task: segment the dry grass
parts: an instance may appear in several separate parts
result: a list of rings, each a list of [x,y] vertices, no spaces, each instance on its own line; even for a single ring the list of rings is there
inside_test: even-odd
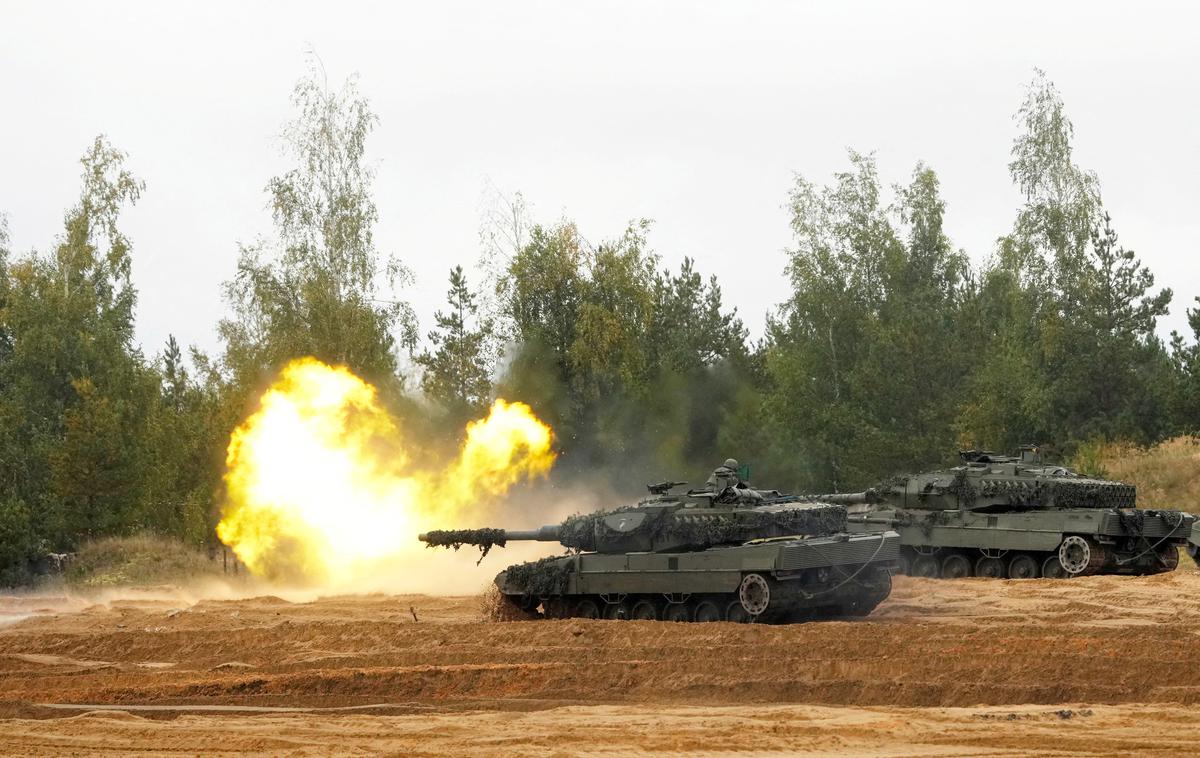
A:
[[[1090,446],[1090,453],[1108,477],[1136,485],[1139,507],[1183,510],[1191,512],[1200,511],[1200,438],[1184,436],[1168,440],[1149,448],[1143,448],[1127,443],[1106,443]]]
[[[83,545],[72,558],[65,574],[66,581],[70,584],[83,587],[97,587],[143,585],[176,582],[202,575],[216,575],[221,573],[221,563],[210,561],[204,553],[179,541],[153,535],[144,534],[127,537],[114,537],[98,539]]]

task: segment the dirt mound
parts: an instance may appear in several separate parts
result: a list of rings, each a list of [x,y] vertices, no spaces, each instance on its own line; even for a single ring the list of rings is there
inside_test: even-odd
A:
[[[493,584],[488,586],[481,596],[480,603],[480,615],[482,620],[499,622],[512,621],[526,621],[535,619],[535,615],[527,612],[518,607]]]
[[[54,604],[52,613],[15,620],[49,601],[0,597],[0,615],[15,619],[0,629],[0,717],[6,717],[0,748],[37,754],[39,744],[90,753],[93,735],[104,734],[125,745],[170,745],[168,734],[180,734],[191,752],[227,744],[208,741],[201,732],[236,724],[238,751],[290,752],[307,743],[259,731],[265,720],[329,746],[334,735],[359,735],[379,749],[488,753],[558,744],[550,727],[563,718],[587,721],[587,733],[661,749],[649,735],[661,734],[670,746],[757,745],[763,750],[796,750],[804,733],[829,749],[862,744],[861,753],[878,753],[886,723],[925,725],[897,733],[910,754],[930,752],[937,743],[954,755],[1012,736],[998,754],[1023,754],[1032,749],[1119,753],[1136,739],[1165,751],[1200,715],[1200,573],[1182,571],[1150,577],[1092,577],[1067,581],[897,580],[893,595],[869,619],[785,626],[572,620],[495,622],[481,619],[480,597],[342,596],[291,604],[273,596],[234,600],[207,600],[182,608],[162,599],[118,598],[101,605]],[[428,744],[421,741],[432,723],[443,723],[450,712],[454,723],[475,723],[476,733],[450,727]],[[57,718],[39,743],[20,718]],[[62,717],[114,705],[135,719],[105,712],[62,725]],[[556,715],[527,716],[527,731],[510,724],[512,714],[549,709]],[[831,714],[806,730],[793,727],[802,712]],[[1089,748],[1082,722],[1109,732]],[[282,716],[278,709],[358,709]],[[1150,714],[1143,720],[1104,705],[1120,705]],[[956,738],[926,743],[922,728]],[[1029,735],[1053,733],[1068,735],[1042,744]],[[41,707],[39,703],[78,704],[76,710]],[[585,742],[569,742],[568,752],[587,752]],[[259,709],[259,716],[236,715],[236,707]],[[399,718],[395,728],[370,719]]]
[[[584,621],[481,622],[478,598],[403,596],[334,597],[293,605],[272,597],[202,602],[182,612],[162,604],[117,601],[81,612],[26,619],[0,629],[0,669],[7,702],[65,702],[107,704],[172,703],[338,706],[403,700],[443,705],[483,700],[518,699],[542,703],[692,703],[803,702],[841,705],[956,706],[1044,703],[1200,702],[1200,681],[1191,662],[1200,659],[1200,574],[1178,572],[1151,577],[1093,577],[1063,582],[934,581],[900,578],[892,597],[868,620],[784,626]]]

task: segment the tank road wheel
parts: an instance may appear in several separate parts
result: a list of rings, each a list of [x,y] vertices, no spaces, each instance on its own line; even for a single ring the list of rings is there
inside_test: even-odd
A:
[[[1039,572],[1039,566],[1036,560],[1032,556],[1022,553],[1014,556],[1010,561],[1008,568],[1008,577],[1011,579],[1029,579],[1038,578]]]
[[[928,578],[937,578],[939,575],[939,563],[937,558],[932,555],[917,555],[911,567],[911,572],[913,576]]]
[[[527,613],[533,614],[537,614],[537,610],[542,601],[538,596],[524,594],[519,595],[506,595],[506,597],[521,610]]]
[[[979,577],[994,579],[1001,578],[1005,575],[1005,570],[1004,562],[999,558],[984,555],[980,557],[975,564],[975,575]]]
[[[688,603],[684,602],[678,603],[670,603],[665,607],[662,617],[664,621],[673,622],[687,622],[691,620],[691,615]]]
[[[719,606],[712,600],[706,599],[700,601],[696,606],[694,616],[695,622],[716,622],[722,620],[722,612]]]
[[[944,558],[941,565],[941,576],[946,579],[957,579],[971,576],[972,568],[970,560],[965,556],[959,553],[952,553]]]
[[[630,609],[628,603],[624,601],[608,603],[604,606],[602,613],[603,618],[607,620],[627,620],[630,616]]]
[[[596,601],[590,598],[583,598],[576,604],[572,616],[585,619],[596,619],[600,618],[601,614],[600,608]]]
[[[547,597],[542,602],[543,615],[549,619],[562,619],[571,616],[573,610],[566,598],[560,597]]]
[[[1099,547],[1086,538],[1078,535],[1069,535],[1064,539],[1059,548],[1058,553],[1060,561],[1066,572],[1074,576],[1089,572],[1098,568],[1103,564],[1103,555]]]
[[[643,620],[654,621],[659,619],[659,611],[654,601],[644,598],[635,602],[632,607],[628,617],[632,620]]]
[[[1179,559],[1179,548],[1175,545],[1170,545],[1159,549],[1156,556],[1156,563],[1152,570],[1153,573],[1168,572],[1173,571],[1178,567]]]
[[[757,617],[767,610],[770,602],[770,588],[766,579],[758,573],[746,574],[741,583],[738,592],[738,599],[743,609],[750,618]]]
[[[875,577],[866,576],[860,583],[860,589],[852,598],[841,604],[840,609],[841,615],[853,617],[866,617],[890,594],[891,586],[891,576],[885,570]]]
[[[1062,564],[1058,552],[1053,552],[1042,562],[1042,577],[1050,579],[1063,579],[1070,578],[1072,575],[1067,572]]]
[[[746,611],[742,605],[740,599],[735,599],[726,606],[723,620],[734,623],[750,623],[751,617]]]

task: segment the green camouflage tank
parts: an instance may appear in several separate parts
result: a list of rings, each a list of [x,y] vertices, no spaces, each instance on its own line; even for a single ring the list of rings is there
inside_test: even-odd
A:
[[[1198,519],[1182,511],[1137,509],[1134,485],[1084,476],[1064,467],[1042,463],[1038,449],[1029,445],[1013,457],[975,450],[960,452],[962,465],[953,468],[898,477],[863,493],[817,496],[822,501],[847,505],[849,528],[859,532],[896,530],[902,541],[901,567],[903,572],[925,577],[1060,578],[1089,574],[1147,574],[1173,570],[1178,563],[1178,548],[1200,545],[1200,532],[1192,533]]]
[[[666,482],[649,486],[652,496],[635,505],[568,518],[564,522],[526,531],[487,529],[430,531],[418,537],[429,546],[476,546],[486,553],[518,539],[561,543],[569,554],[511,566],[496,576],[495,583],[505,598],[523,610],[551,618],[569,617],[684,621],[791,622],[831,616],[866,615],[888,596],[900,548],[898,535],[886,529],[857,535],[846,532],[846,507],[835,504],[808,502],[772,491],[738,490],[670,493],[685,482]]]

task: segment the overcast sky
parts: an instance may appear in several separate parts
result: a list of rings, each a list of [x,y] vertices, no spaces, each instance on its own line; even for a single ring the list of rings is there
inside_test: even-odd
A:
[[[148,188],[123,223],[133,242],[139,341],[156,354],[169,333],[208,350],[217,347],[214,325],[224,312],[218,285],[233,274],[238,243],[271,232],[263,186],[283,167],[277,134],[291,115],[289,96],[310,48],[318,53],[334,84],[355,71],[381,120],[367,150],[377,170],[378,247],[407,261],[418,277],[410,295],[426,332],[444,296],[448,268],[477,260],[481,196],[487,183],[526,195],[538,220],[572,217],[593,242],[616,235],[630,218],[653,218],[652,246],[672,268],[689,255],[704,273],[719,273],[727,296],[757,336],[767,311],[787,296],[783,250],[790,242],[784,203],[795,171],[822,183],[844,167],[846,148],[875,153],[885,183],[906,182],[918,160],[931,165],[941,177],[949,234],[979,262],[1010,227],[1019,199],[1006,172],[1016,111],[1034,67],[1042,67],[1061,90],[1076,129],[1076,162],[1097,172],[1115,229],[1176,295],[1160,333],[1186,329],[1184,310],[1200,292],[1200,49],[1197,13],[1186,3],[749,3],[346,3],[65,3],[0,1],[0,213],[8,216],[14,251],[49,250],[79,189],[78,158],[97,133],[107,134]]]

